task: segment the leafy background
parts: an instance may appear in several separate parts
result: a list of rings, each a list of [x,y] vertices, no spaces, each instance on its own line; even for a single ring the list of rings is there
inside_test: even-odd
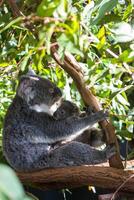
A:
[[[53,81],[63,90],[64,97],[77,103],[78,106],[83,107],[83,103],[79,94],[72,80],[55,62],[52,58],[50,52],[50,45],[56,41],[59,45],[59,54],[62,60],[66,51],[72,53],[80,65],[85,75],[85,81],[87,85],[105,108],[117,115],[112,117],[112,121],[116,129],[117,136],[123,139],[131,140],[133,137],[134,124],[133,120],[134,110],[134,7],[134,0],[102,0],[86,1],[82,0],[78,1],[72,0],[40,0],[36,1],[30,0],[17,0],[16,2],[21,14],[19,17],[11,8],[10,1],[2,2],[0,8],[0,96],[0,160],[2,161],[2,131],[4,116],[7,109],[14,95],[19,76],[27,72],[29,66],[36,71],[36,73]]]

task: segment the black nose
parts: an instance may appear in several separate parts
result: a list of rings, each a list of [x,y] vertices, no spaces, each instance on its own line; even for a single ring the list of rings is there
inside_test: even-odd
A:
[[[53,116],[55,120],[56,119],[57,120],[58,119],[57,114],[57,112],[54,112]]]

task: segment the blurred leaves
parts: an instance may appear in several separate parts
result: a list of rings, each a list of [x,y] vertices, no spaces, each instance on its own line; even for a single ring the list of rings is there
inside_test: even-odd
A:
[[[126,91],[131,88],[134,88],[134,85],[129,85],[121,89],[118,89],[118,91],[112,93],[110,97],[110,101],[111,100],[116,96],[125,91]]]
[[[94,9],[97,14],[95,18],[93,19],[92,24],[98,24],[105,16],[106,18],[105,14],[109,12],[117,5],[118,1],[119,0],[110,1],[112,0],[103,0],[98,2],[100,3],[94,7],[96,8],[94,8]]]
[[[40,16],[44,16],[42,17],[48,16],[46,17],[52,16],[52,15],[56,9],[59,5],[60,4],[60,0],[56,0],[52,1],[48,0],[43,0],[40,5],[39,5],[37,9],[37,14]]]
[[[30,200],[34,199],[27,196],[26,195],[23,188],[22,187],[20,182],[18,178],[13,170],[7,166],[2,164],[0,164],[0,199],[3,200]]]
[[[117,24],[113,27],[112,32],[114,33],[115,37],[115,41],[118,42],[123,42],[121,43],[129,42],[133,40],[134,40],[134,27],[129,24],[125,22],[122,22]]]

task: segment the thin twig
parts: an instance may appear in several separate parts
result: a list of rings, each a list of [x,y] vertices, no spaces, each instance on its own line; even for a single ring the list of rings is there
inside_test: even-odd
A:
[[[121,189],[128,181],[134,177],[134,175],[132,175],[128,178],[121,184],[113,195],[111,199],[111,200],[115,200],[114,199],[119,191],[120,189],[121,191]]]
[[[25,20],[35,22],[39,22],[45,24],[52,23],[53,22],[57,23],[55,22],[63,22],[63,20],[59,18],[47,17],[40,17],[32,14],[32,15],[27,16],[26,15]]]

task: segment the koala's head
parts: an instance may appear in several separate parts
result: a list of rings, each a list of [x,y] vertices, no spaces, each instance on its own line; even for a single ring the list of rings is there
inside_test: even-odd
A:
[[[67,118],[73,116],[79,116],[80,112],[80,111],[76,104],[73,103],[69,101],[64,100],[61,105],[54,113],[54,115],[53,115],[56,120],[66,119]]]
[[[95,129],[91,131],[90,140],[90,145],[94,147],[99,147],[105,144],[106,140],[105,135],[103,131],[98,129]]]
[[[17,95],[23,99],[28,105],[30,108],[38,112],[44,112],[50,114],[48,115],[53,115],[53,114],[55,111],[60,105],[62,94],[61,90],[53,83],[50,80],[46,79],[40,77],[35,75],[30,75],[28,74],[21,77],[20,80],[17,91]]]

